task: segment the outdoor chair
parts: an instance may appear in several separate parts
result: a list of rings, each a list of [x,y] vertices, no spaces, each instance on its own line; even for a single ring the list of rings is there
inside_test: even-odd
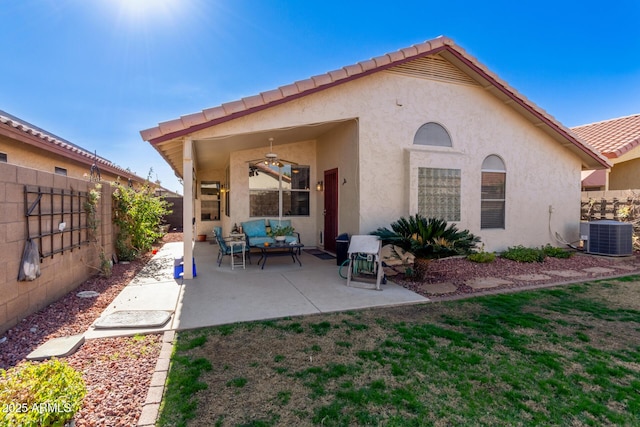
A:
[[[219,248],[218,256],[217,261],[220,267],[224,256],[231,256],[231,246],[227,242],[233,239],[229,238],[224,238],[222,235],[222,231],[221,227],[214,227],[213,232]],[[250,246],[247,243],[244,247],[244,251],[249,262],[251,264]],[[240,247],[236,246],[234,249],[234,255],[242,255]]]

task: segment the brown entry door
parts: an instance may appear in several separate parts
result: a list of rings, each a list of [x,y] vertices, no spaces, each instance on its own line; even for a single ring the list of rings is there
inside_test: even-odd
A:
[[[336,253],[336,238],[338,234],[338,169],[332,169],[324,172],[324,247],[326,251]]]

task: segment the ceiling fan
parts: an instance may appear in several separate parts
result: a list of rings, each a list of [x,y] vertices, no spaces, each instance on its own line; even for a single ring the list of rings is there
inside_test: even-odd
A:
[[[248,163],[250,163],[252,167],[261,167],[259,168],[274,166],[281,168],[285,166],[285,164],[294,165],[298,165],[298,163],[286,159],[278,158],[277,154],[273,152],[273,139],[271,136],[268,140],[270,145],[269,152],[265,154],[264,158],[260,159],[249,160]]]

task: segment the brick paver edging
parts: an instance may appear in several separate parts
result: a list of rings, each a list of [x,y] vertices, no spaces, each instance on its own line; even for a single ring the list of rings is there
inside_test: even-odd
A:
[[[168,373],[175,335],[175,331],[165,331],[163,337],[162,346],[151,381],[147,396],[143,405],[142,412],[137,424],[138,427],[146,427],[155,426],[158,416]]]

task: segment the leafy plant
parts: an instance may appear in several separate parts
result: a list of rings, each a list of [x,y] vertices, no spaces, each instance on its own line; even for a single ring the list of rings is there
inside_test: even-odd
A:
[[[153,243],[163,236],[161,225],[163,218],[171,212],[168,208],[168,202],[161,196],[154,195],[155,187],[147,180],[140,190],[120,185],[117,186],[113,194],[113,220],[119,229],[116,239],[116,251],[119,258],[123,260],[134,260],[139,253],[151,250]]]
[[[574,253],[570,251],[547,244],[547,245],[542,248],[543,251],[545,255],[549,257],[560,258],[568,258],[572,257]]]
[[[3,409],[2,414],[2,425],[11,426],[62,426],[73,418],[76,412],[81,408],[82,402],[86,394],[86,387],[81,374],[66,363],[56,359],[52,359],[46,362],[38,363],[30,362],[7,370],[0,370],[0,403]]]
[[[482,251],[480,252],[471,254],[467,256],[467,259],[473,262],[480,263],[490,263],[495,261],[496,255],[495,253],[491,252],[486,252]]]
[[[543,250],[536,248],[528,248],[521,245],[517,245],[519,246],[510,247],[504,252],[502,253],[501,257],[508,259],[518,262],[525,262],[529,263],[536,262],[541,262],[545,259],[545,254]]]
[[[407,218],[403,217],[391,224],[391,231],[387,228],[379,228],[371,234],[379,236],[385,244],[394,244],[412,253],[418,258],[438,258],[455,255],[465,255],[471,253],[476,246],[480,242],[480,238],[474,235],[467,230],[459,231],[455,225],[448,225],[445,220],[438,218],[427,218],[417,214]]]
[[[271,237],[280,236],[288,236],[292,235],[295,230],[292,226],[272,226],[267,234]]]

